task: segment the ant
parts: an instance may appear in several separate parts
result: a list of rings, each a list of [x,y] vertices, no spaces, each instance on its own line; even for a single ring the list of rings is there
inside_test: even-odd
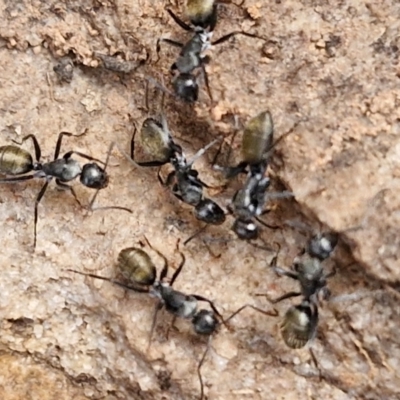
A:
[[[219,137],[201,149],[193,156],[191,160],[187,160],[185,155],[181,146],[175,143],[170,132],[165,116],[162,113],[159,119],[151,117],[147,118],[143,123],[140,130],[140,143],[145,153],[152,157],[152,161],[139,162],[135,160],[135,140],[138,129],[135,125],[131,141],[130,154],[130,161],[141,167],[160,167],[167,164],[171,164],[173,169],[164,180],[158,171],[158,179],[162,186],[170,188],[175,197],[181,201],[193,207],[195,218],[207,224],[221,225],[225,220],[225,212],[217,203],[203,195],[203,188],[211,188],[199,178],[197,170],[193,168],[194,162],[206,152],[211,147],[221,139]]]
[[[170,9],[165,9],[175,22],[183,29],[194,34],[190,40],[185,43],[166,38],[158,38],[156,48],[159,61],[160,43],[163,42],[181,49],[179,56],[175,62],[171,65],[170,70],[173,75],[172,85],[176,96],[189,103],[197,101],[198,99],[199,86],[197,80],[198,76],[194,73],[199,67],[204,78],[207,91],[210,98],[212,101],[212,96],[206,71],[205,66],[211,59],[202,53],[212,46],[224,43],[232,37],[239,35],[266,40],[260,36],[243,31],[233,31],[212,42],[211,41],[212,34],[217,22],[217,10],[215,2],[210,2],[188,1],[188,8],[189,16],[193,25],[191,26],[184,22]]]
[[[80,152],[74,151],[69,151],[59,158],[63,137],[80,137],[87,133],[87,129],[83,133],[78,135],[67,132],[63,132],[59,133],[54,155],[53,161],[45,163],[40,163],[41,153],[41,148],[35,135],[31,134],[24,137],[20,143],[15,141],[12,141],[19,145],[30,139],[33,144],[35,152],[35,161],[30,153],[26,150],[14,145],[0,146],[0,172],[11,177],[1,178],[0,183],[15,182],[25,181],[38,178],[46,180],[38,194],[35,201],[34,216],[34,242],[33,247],[36,248],[37,236],[38,206],[45,193],[50,182],[54,178],[57,186],[64,190],[70,191],[79,206],[83,207],[76,194],[74,189],[66,183],[73,180],[79,176],[81,184],[89,188],[96,189],[95,193],[87,208],[94,211],[93,205],[99,190],[107,187],[109,180],[106,170],[109,158],[109,153],[105,163],[95,158]],[[87,163],[82,166],[72,158],[73,154],[94,162]],[[97,209],[117,209],[132,212],[129,208],[115,206],[96,208]],[[103,164],[105,167],[100,167],[97,163]]]
[[[93,274],[85,273],[71,269],[67,269],[67,271],[90,277],[107,281],[126,289],[142,293],[147,293],[152,297],[156,298],[157,300],[149,337],[149,346],[150,346],[157,319],[158,312],[163,308],[175,318],[180,318],[190,320],[195,333],[209,337],[216,332],[221,322],[225,323],[221,315],[212,301],[202,296],[195,294],[188,295],[177,290],[173,289],[173,285],[181,272],[186,260],[184,254],[180,252],[181,261],[178,267],[173,274],[169,283],[165,282],[168,272],[168,262],[165,256],[159,251],[153,248],[145,236],[146,244],[163,259],[163,267],[157,280],[156,267],[148,254],[140,248],[135,247],[124,249],[119,253],[118,260],[118,267],[119,271],[124,278],[124,282]],[[202,357],[197,369],[201,388],[201,398],[202,400],[204,391],[201,373],[201,367],[205,359],[207,350]],[[198,302],[207,302],[212,309],[198,309]]]
[[[204,399],[204,387],[201,370],[210,347],[212,335],[217,332],[221,324],[227,326],[227,322],[247,308],[251,308],[266,315],[277,317],[277,311],[266,311],[252,305],[248,304],[241,307],[224,320],[212,301],[202,296],[195,294],[188,295],[182,292],[173,289],[173,285],[181,272],[186,260],[184,254],[179,251],[182,260],[168,283],[164,281],[168,274],[168,261],[164,255],[152,246],[145,236],[146,244],[163,259],[163,266],[158,279],[155,265],[149,255],[142,248],[132,247],[121,250],[118,257],[117,267],[122,278],[121,281],[71,269],[67,269],[67,271],[110,282],[123,288],[137,292],[146,293],[157,300],[149,337],[149,347],[152,338],[156,323],[158,312],[163,308],[173,316],[173,322],[178,318],[190,320],[195,333],[209,338],[206,348],[198,364],[197,371],[200,384],[200,399]],[[198,309],[198,302],[207,302],[211,309]]]
[[[302,253],[294,261],[292,267],[292,271],[283,269],[276,266],[277,262],[277,256],[274,257],[271,263],[272,269],[280,276],[286,276],[298,281],[300,285],[300,291],[294,291],[285,294],[276,299],[268,299],[271,303],[275,304],[289,298],[302,296],[302,301],[297,305],[290,307],[286,313],[281,328],[281,334],[287,346],[295,349],[303,347],[315,337],[318,323],[318,304],[320,299],[325,300],[329,299],[330,295],[330,291],[327,287],[327,280],[336,274],[336,268],[327,273],[323,267],[323,261],[330,257],[336,246],[338,241],[338,235],[334,233],[316,234],[310,239]]]
[[[269,301],[275,304],[286,299],[294,297],[302,296],[302,301],[298,304],[289,308],[284,318],[281,328],[281,334],[287,346],[291,348],[301,348],[314,339],[316,334],[318,323],[318,306],[321,300],[329,300],[331,293],[327,286],[327,281],[336,274],[336,270],[335,266],[330,272],[325,271],[323,263],[332,255],[338,243],[339,237],[339,233],[330,231],[332,232],[318,233],[313,235],[308,241],[303,251],[295,259],[292,265],[292,270],[286,270],[276,266],[277,256],[272,260],[271,266],[276,273],[280,276],[286,276],[298,281],[300,285],[300,291],[292,292],[287,293],[276,299]],[[366,214],[363,217],[361,223],[353,226],[341,232],[342,233],[354,231],[364,227],[367,222],[369,211],[382,191],[379,191],[369,202]],[[288,226],[299,227],[303,230],[310,231],[310,227],[296,221],[286,223]],[[316,365],[318,364],[311,350],[312,356]]]
[[[266,193],[270,185],[270,179],[266,174],[270,155],[273,148],[284,137],[293,131],[296,125],[288,132],[273,143],[273,139],[274,127],[272,117],[269,111],[263,111],[248,121],[244,129],[241,148],[242,154],[242,160],[238,165],[231,167],[222,167],[215,165],[215,161],[221,149],[222,144],[214,159],[213,168],[225,172],[226,178],[232,178],[241,173],[247,173],[247,178],[243,188],[235,192],[228,210],[236,218],[232,229],[240,239],[248,240],[258,238],[259,232],[254,220],[271,229],[277,229],[280,227],[268,225],[258,217],[270,211],[263,208],[268,199],[293,197],[293,193],[286,191],[278,193]],[[234,134],[231,141],[233,144]],[[229,160],[230,152],[227,157]]]

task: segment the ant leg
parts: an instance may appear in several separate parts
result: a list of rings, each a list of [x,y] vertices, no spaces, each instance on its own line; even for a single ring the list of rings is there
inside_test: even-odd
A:
[[[226,323],[237,315],[245,309],[247,308],[251,308],[258,312],[262,313],[262,314],[275,317],[279,315],[278,311],[274,309],[274,311],[267,311],[250,304],[247,304],[241,307],[230,315],[225,321],[225,323]]]
[[[225,164],[229,166],[229,162],[232,150],[233,144],[234,141],[238,132],[240,131],[239,126],[238,118],[235,114],[234,119],[235,123],[234,130],[228,149],[227,155],[225,160]],[[213,160],[212,165],[214,170],[225,171],[225,174],[229,173],[230,170],[237,168],[238,167],[225,167],[225,168],[218,165],[214,165],[216,164],[216,160],[222,148],[223,142],[222,142]],[[236,173],[237,174],[241,172],[245,172],[244,170]],[[246,165],[245,163],[244,168],[246,168],[247,164]],[[241,163],[237,166],[241,166],[242,163]]]
[[[137,131],[137,127],[135,123],[134,125],[134,128],[131,140],[130,153],[130,157],[133,161],[134,159],[135,142],[134,142],[136,135]],[[146,97],[147,95],[147,90],[146,92]],[[146,99],[146,104],[147,102],[147,97]]]
[[[211,345],[212,336],[209,336],[209,337],[206,348],[200,361],[197,368],[197,373],[199,378],[200,386],[200,400],[203,400],[204,396],[204,386],[201,373],[201,368],[204,362]]]
[[[237,166],[233,167],[228,167],[224,169],[226,179],[230,179],[233,178],[242,173],[247,173],[246,169],[248,165],[249,164],[245,161],[241,161]]]
[[[199,150],[197,152],[187,164],[189,166],[193,165],[194,162],[200,157],[210,148],[216,143],[222,139],[223,139],[223,136],[221,135],[207,145]]]
[[[169,96],[175,97],[175,94],[166,88],[166,87],[161,84],[155,79],[151,77],[147,76],[145,76],[145,79],[149,82],[151,83],[160,90],[165,93],[171,95]]]
[[[149,81],[147,80],[146,79],[145,96],[145,108],[146,112],[149,112]],[[136,126],[135,127],[136,129]]]
[[[208,224],[205,225],[201,228],[198,230],[183,242],[184,247],[185,246],[193,239],[201,233],[207,228]]]
[[[321,370],[319,366],[319,364],[315,355],[310,346],[309,350],[311,357],[312,360],[315,366],[318,371],[318,376],[320,381],[322,378],[322,374]]]
[[[212,41],[212,45],[217,45],[222,43],[228,40],[232,37],[238,35],[243,35],[249,37],[265,40],[267,40],[265,38],[258,35],[242,31],[235,31],[228,34],[227,34],[213,42]]]
[[[158,38],[156,44],[156,49],[157,59],[155,62],[156,65],[158,63],[160,59],[160,55],[159,55],[161,48],[160,43],[163,42],[168,44],[174,47],[181,48],[183,47],[183,44],[179,42],[175,41],[171,39],[165,38]]]
[[[153,162],[147,162],[139,163],[141,162],[136,162],[133,157],[129,156],[119,145],[118,143],[114,142],[112,142],[110,146],[110,152],[115,146],[118,150],[124,157],[128,162],[137,168],[140,167],[152,167],[161,166],[167,163],[164,162],[162,163],[157,161]],[[133,136],[131,140],[131,154],[133,150],[134,152],[134,143],[133,145],[134,136]],[[135,135],[136,131],[134,134]]]
[[[57,179],[56,178],[56,182],[57,186],[58,186],[64,190],[66,190],[70,191],[76,201],[79,205],[80,207],[84,208],[80,201],[79,200],[74,189],[70,186],[64,183]]]
[[[208,75],[206,70],[205,67],[204,63],[202,63],[201,66],[202,74],[204,78],[206,88],[207,92],[207,93],[212,103],[213,103],[213,99],[209,83]]]
[[[46,191],[49,184],[51,180],[51,178],[48,180],[47,180],[41,189],[35,201],[34,214],[34,242],[33,246],[35,250],[36,247],[37,237],[37,231],[38,211],[38,205]]]
[[[280,276],[286,276],[291,278],[295,280],[298,280],[298,273],[296,272],[288,271],[279,267],[272,266],[272,268],[277,275]]]
[[[285,138],[294,131],[301,122],[307,121],[307,119],[303,119],[296,122],[291,129],[282,135],[272,144],[268,150],[268,151],[264,156],[265,159],[268,159],[272,153],[273,149]]]
[[[61,148],[62,140],[64,136],[72,137],[80,137],[86,134],[88,130],[89,129],[85,129],[83,133],[79,134],[74,134],[67,132],[60,132],[57,141],[54,156],[54,160],[58,159],[60,152]]]
[[[41,151],[40,146],[37,139],[35,135],[31,134],[30,134],[26,136],[20,142],[13,140],[11,140],[15,143],[19,145],[22,145],[27,139],[31,139],[34,146],[35,152],[35,157],[37,162],[39,162],[41,157]]]
[[[278,250],[276,256],[274,256],[269,265],[278,276],[286,276],[291,278],[295,280],[299,280],[299,277],[298,272],[294,271],[289,271],[279,267],[277,267],[277,261],[279,253],[281,247],[279,243],[274,243],[278,246]]]
[[[150,332],[149,336],[149,340],[147,350],[149,350],[151,344],[152,338],[156,323],[158,313],[163,307],[163,303],[159,302],[158,302],[155,308]]]
[[[76,270],[70,269],[66,269],[65,271],[71,272],[85,276],[110,282],[125,289],[126,289],[141,293],[148,293],[149,290],[147,289],[136,287],[130,286],[117,281],[112,279],[97,275],[89,273],[84,273]]]
[[[219,317],[221,321],[225,324],[221,314],[219,312],[212,301],[202,296],[193,294],[191,296],[195,298],[196,300],[201,301],[207,302],[210,306],[215,314]]]
[[[176,24],[177,24],[183,29],[189,32],[193,32],[193,28],[180,19],[173,11],[167,8],[166,9],[166,10],[172,18]]]
[[[35,175],[28,175],[24,176],[14,177],[6,178],[2,178],[0,179],[0,183],[7,183],[23,181],[31,180],[31,179],[35,178]]]
[[[259,296],[266,297],[269,302],[273,304],[274,304],[278,303],[289,298],[301,296],[302,293],[300,292],[290,292],[275,299],[271,299],[267,294],[257,293],[256,292],[255,296]]]
[[[255,217],[255,220],[259,222],[262,225],[270,229],[276,230],[277,229],[282,229],[282,227],[280,226],[274,225],[270,225],[266,223],[258,217]]]
[[[105,165],[105,162],[93,157],[77,151],[69,151],[63,155],[63,158],[67,160],[74,154],[86,159],[90,161],[92,161]]]
[[[179,275],[182,270],[183,267],[186,261],[186,259],[183,253],[179,252],[181,256],[181,261],[178,267],[174,273],[172,277],[170,282],[170,286],[173,286],[173,284]]]
[[[146,236],[143,236],[148,246],[154,251],[162,258],[164,263],[163,266],[160,276],[160,281],[161,281],[167,276],[168,270],[168,261],[166,257],[158,250],[153,247],[149,241]],[[172,287],[172,284],[171,285]]]
[[[209,31],[212,32],[213,32],[216,26],[218,18],[218,15],[217,4],[214,4],[213,6],[213,10],[210,18],[209,25]],[[243,4],[245,0],[243,0],[242,4]],[[232,4],[234,4],[233,2]]]
[[[128,208],[124,207],[116,206],[110,206],[100,207],[94,208],[93,205],[101,189],[97,189],[92,198],[87,208],[92,211],[98,210],[102,210],[115,209],[126,211],[132,214],[132,210]],[[109,161],[111,153],[114,147],[115,145],[116,147],[116,142],[112,142],[109,147],[104,165],[104,167],[102,171],[106,177],[106,171]]]
[[[171,171],[168,175],[165,181],[163,180],[161,176],[160,169],[159,170],[157,176],[158,179],[160,184],[165,187],[170,186],[174,177],[176,173],[175,171]]]

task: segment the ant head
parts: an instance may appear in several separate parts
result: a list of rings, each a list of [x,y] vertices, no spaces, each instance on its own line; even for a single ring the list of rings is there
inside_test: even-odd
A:
[[[221,207],[216,203],[210,199],[205,198],[198,203],[194,210],[195,216],[198,220],[202,221],[208,224],[213,224],[217,225],[222,224],[225,220],[225,214]]]
[[[239,238],[240,239],[245,240],[249,240],[258,238],[259,231],[257,226],[254,222],[250,221],[245,221],[240,219],[236,219],[232,228],[232,230],[236,233]]]
[[[191,74],[186,73],[182,73],[177,75],[173,82],[174,91],[177,96],[186,102],[194,102],[198,100],[199,87],[195,76]]]
[[[82,171],[80,177],[80,181],[84,186],[95,189],[102,189],[108,186],[109,178],[105,171],[95,163],[88,163],[83,166]]]
[[[218,320],[213,311],[202,309],[196,313],[192,319],[192,323],[195,331],[198,334],[206,335],[210,335],[215,332],[219,324]]]
[[[322,233],[324,234],[319,234],[312,237],[307,246],[307,253],[311,256],[317,258],[322,261],[328,258],[334,250],[338,242],[338,235],[335,233]]]

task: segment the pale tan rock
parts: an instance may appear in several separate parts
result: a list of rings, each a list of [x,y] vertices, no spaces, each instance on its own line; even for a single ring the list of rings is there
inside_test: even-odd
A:
[[[313,348],[321,370],[321,380],[308,350],[293,351],[285,347],[278,332],[279,318],[270,318],[248,309],[231,321],[232,332],[222,327],[202,369],[208,399],[347,399],[399,399],[399,282],[400,165],[398,4],[394,1],[318,3],[293,1],[269,2],[246,0],[244,7],[257,22],[235,6],[223,5],[214,38],[243,27],[269,39],[268,43],[242,36],[210,51],[209,78],[215,102],[212,106],[202,85],[200,101],[194,109],[167,98],[166,115],[176,138],[191,154],[234,123],[234,112],[242,124],[261,110],[271,110],[278,138],[300,120],[304,120],[278,147],[273,171],[294,193],[299,206],[285,199],[265,219],[273,224],[287,220],[320,221],[341,233],[342,244],[333,257],[339,272],[330,282],[333,299],[321,309],[320,327]],[[150,351],[146,351],[155,299],[66,272],[67,267],[111,277],[119,249],[138,244],[145,234],[176,266],[180,259],[175,253],[176,240],[186,238],[200,227],[187,207],[180,204],[170,193],[159,186],[154,170],[135,169],[116,150],[109,165],[110,185],[98,195],[98,206],[117,205],[133,208],[132,216],[118,211],[87,212],[79,209],[70,194],[57,191],[52,184],[39,206],[38,247],[32,254],[33,206],[42,181],[1,185],[0,212],[1,223],[0,338],[1,351],[0,392],[1,399],[198,399],[197,364],[207,342],[194,336],[187,321],[179,321],[165,339],[171,316],[161,312]],[[127,152],[133,128],[130,119],[143,121],[144,76],[163,77],[168,86],[169,68],[178,50],[164,45],[160,62],[123,77],[101,69],[94,53],[111,55],[117,51],[127,61],[135,61],[144,47],[154,55],[156,39],[162,35],[184,41],[190,36],[177,26],[164,10],[165,2],[141,1],[98,2],[95,12],[88,4],[25,1],[5,3],[0,31],[0,70],[1,74],[0,125],[2,146],[33,132],[41,143],[43,160],[51,160],[59,131],[80,133],[89,128],[85,137],[65,139],[61,153],[76,149],[104,160],[110,141],[116,141]],[[267,267],[273,255],[232,238],[230,217],[223,226],[209,229],[184,250],[188,260],[175,288],[212,298],[225,317],[248,302],[270,310],[269,302],[253,294],[262,292],[275,296],[296,288],[296,283],[274,276]],[[278,263],[287,268],[306,240],[306,235],[293,228],[280,231],[263,231],[263,241],[282,244]],[[52,67],[66,54],[75,57],[74,76],[70,84],[57,82]],[[204,160],[199,162],[200,175],[212,183],[221,181]],[[225,206],[239,184],[235,182],[216,199]],[[93,192],[74,183],[79,199],[88,204]],[[40,52],[27,46],[32,40],[43,45]],[[240,134],[232,147],[238,160]],[[288,301],[277,306],[281,316],[289,305]],[[363,229],[344,232],[364,221]],[[228,241],[203,243],[211,237]]]

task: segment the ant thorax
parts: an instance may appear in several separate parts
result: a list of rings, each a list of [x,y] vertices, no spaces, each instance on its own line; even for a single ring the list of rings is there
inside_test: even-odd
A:
[[[168,312],[181,318],[188,319],[193,318],[196,313],[197,309],[197,301],[194,297],[185,295],[184,293],[174,290],[169,284],[165,283],[160,283],[153,286],[153,287],[150,291],[150,295],[155,297],[159,299],[163,304]]]
[[[67,159],[62,158],[42,165],[42,170],[46,177],[50,176],[58,179],[63,182],[67,182],[72,180],[81,174],[82,170],[81,167],[77,161],[71,158]]]
[[[203,29],[199,31],[198,35],[202,44],[202,47],[201,52],[203,52],[211,48],[211,40],[213,33],[214,32],[208,32]]]
[[[302,278],[303,276],[305,281],[313,281],[318,280],[322,276],[323,270],[322,266],[320,261],[306,253],[301,256],[295,258],[294,262],[295,270],[299,273]]]

